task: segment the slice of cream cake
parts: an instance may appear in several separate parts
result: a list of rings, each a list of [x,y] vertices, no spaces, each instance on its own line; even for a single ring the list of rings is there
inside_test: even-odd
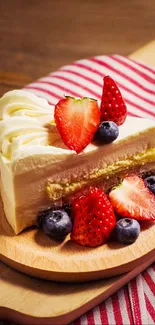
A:
[[[54,107],[48,104],[46,100],[38,97],[26,91],[20,90],[16,90],[6,93],[0,100],[0,138],[1,154],[0,158],[1,176],[1,194],[6,218],[16,234],[28,227],[36,224],[39,212],[55,205],[60,205],[69,200],[81,191],[86,190],[93,184],[103,187],[106,192],[113,186],[116,185],[121,177],[128,175],[134,172],[140,174],[148,172],[155,172],[155,121],[146,119],[131,117],[127,117],[125,123],[119,127],[119,136],[112,144],[100,145],[91,142],[79,155],[74,151],[68,149],[64,144],[54,123]]]

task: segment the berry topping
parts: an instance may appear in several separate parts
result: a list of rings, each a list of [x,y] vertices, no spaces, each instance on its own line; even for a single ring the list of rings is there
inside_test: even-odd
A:
[[[96,100],[88,98],[78,99],[71,97],[66,97],[58,102],[55,108],[54,116],[56,125],[62,139],[64,143],[69,149],[74,150],[78,153],[80,153],[92,140],[100,122],[100,110]]]
[[[50,209],[45,211],[41,214],[39,218],[39,224],[45,233],[47,235],[57,240],[62,240],[71,232],[72,228],[72,223],[70,218],[67,213],[63,210],[57,210]]]
[[[135,242],[138,237],[140,233],[140,226],[138,222],[134,219],[124,218],[122,219],[120,219],[116,224],[114,231],[114,235],[116,239],[117,240],[121,243],[126,244],[130,244],[134,242]]]
[[[95,247],[104,243],[108,240],[116,223],[116,220],[112,206],[106,195],[102,190],[97,188],[93,188],[85,195],[78,198],[73,201],[72,212],[74,220],[73,229],[72,228],[71,239],[77,243],[86,246]]]
[[[116,123],[112,121],[105,121],[101,122],[98,128],[98,129],[95,134],[94,139],[103,144],[107,144],[112,142],[118,137],[119,133],[119,129]]]
[[[127,115],[127,109],[124,101],[122,97],[121,93],[116,84],[112,78],[108,76],[104,77],[104,82],[102,94],[101,105],[101,121],[110,121],[108,120],[115,122],[118,126],[124,123],[125,120]]]
[[[153,194],[155,194],[155,176],[148,176],[150,177],[146,177],[145,180],[146,185]]]
[[[131,175],[133,176],[126,177],[120,185],[112,190],[109,195],[109,198],[114,209],[119,215],[126,217],[133,218],[139,220],[144,220],[155,221],[155,197],[146,186],[145,183],[142,178],[136,175]]]

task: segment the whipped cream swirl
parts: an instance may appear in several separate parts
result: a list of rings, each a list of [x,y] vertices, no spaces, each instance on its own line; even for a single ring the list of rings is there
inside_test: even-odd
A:
[[[50,142],[49,146],[49,134],[47,124],[54,122],[54,107],[48,104],[46,100],[38,97],[31,93],[27,91],[21,90],[13,90],[5,94],[0,100],[0,149],[3,156],[10,160],[14,158],[20,157],[23,152],[28,155],[32,155],[34,153],[58,153],[63,150],[66,154],[70,151],[60,146],[60,148],[56,147]],[[50,126],[53,128],[52,138],[53,142],[57,140],[60,140],[60,136],[54,124]]]

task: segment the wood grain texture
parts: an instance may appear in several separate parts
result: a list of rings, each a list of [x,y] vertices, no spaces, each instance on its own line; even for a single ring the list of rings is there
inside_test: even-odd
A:
[[[15,271],[1,263],[0,264],[0,318],[16,322],[19,324],[33,325],[64,325],[69,323],[98,304],[111,295],[137,275],[147,268],[154,260],[154,255],[150,259],[146,259],[145,262],[127,274],[104,280],[81,284],[61,284],[32,278]]]
[[[16,88],[21,88],[26,84],[43,76],[65,64],[70,64],[72,61],[95,55],[119,53],[125,56],[139,48],[151,40],[155,38],[155,0],[135,0],[126,1],[114,0],[54,0],[5,0],[0,2],[0,11],[1,15],[0,20],[0,96],[7,91]]]

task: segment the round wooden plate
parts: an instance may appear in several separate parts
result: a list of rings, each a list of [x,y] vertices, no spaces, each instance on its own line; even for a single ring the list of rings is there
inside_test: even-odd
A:
[[[70,282],[71,281],[83,281],[102,278],[105,277],[109,277],[127,272],[141,264],[146,257],[146,255],[151,256],[155,247],[155,223],[147,223],[143,224],[141,233],[137,241],[133,244],[128,246],[124,246],[115,242],[110,241],[105,245],[95,248],[88,248],[77,245],[71,241],[69,237],[62,243],[55,242],[43,234],[42,230],[34,229],[30,229],[21,233],[17,236],[15,236],[4,215],[2,204],[0,202],[0,258],[2,261],[18,270],[33,276],[45,279]]]

